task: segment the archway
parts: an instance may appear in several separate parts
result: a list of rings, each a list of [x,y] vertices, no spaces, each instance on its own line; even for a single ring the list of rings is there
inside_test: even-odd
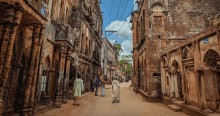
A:
[[[204,62],[207,67],[215,69],[217,68],[217,57],[219,57],[219,54],[215,51],[211,49],[207,51],[204,57]]]
[[[69,73],[70,71],[69,80],[69,87],[72,88],[73,88],[75,79],[76,79],[76,70],[74,66],[73,66],[71,62],[70,66],[70,70]]]
[[[55,69],[54,73],[55,75],[53,77],[53,92],[52,97],[55,102],[56,95],[59,88],[58,89],[58,85],[59,71],[59,64],[58,60],[55,60]]]
[[[219,66],[217,62],[218,56],[219,58],[219,54],[215,51],[211,49],[210,49],[205,53],[204,58],[204,66],[205,66],[202,74],[201,75],[202,80],[201,80],[203,84],[202,85],[204,89],[204,96],[206,103],[208,109],[212,109],[211,105],[209,104],[215,103],[215,102],[220,100],[219,96],[220,94],[220,74],[217,67]]]
[[[22,95],[23,91],[22,93],[22,87],[24,84],[23,75],[24,77],[23,73],[24,73],[23,69],[25,68],[25,63],[26,59],[25,61],[25,55],[23,54],[21,62],[22,66],[20,71],[19,72],[17,86],[15,97],[16,98],[14,102],[13,109],[14,107],[14,113],[19,113],[21,111],[22,107],[23,93]]]
[[[179,67],[178,63],[175,59],[172,63],[171,73],[172,83],[172,87],[171,85],[172,89],[172,96],[173,98],[177,98],[177,99],[181,100],[183,99],[182,90],[182,79],[181,75],[178,71]]]
[[[141,71],[140,70],[141,66],[138,58],[138,88],[142,87],[141,86]]]

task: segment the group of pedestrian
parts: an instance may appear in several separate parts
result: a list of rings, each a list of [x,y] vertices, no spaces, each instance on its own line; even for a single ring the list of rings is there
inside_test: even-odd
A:
[[[106,85],[108,83],[108,79],[106,75],[101,75],[100,77],[92,78],[91,83],[90,90],[91,88],[92,92],[94,92],[94,88],[96,87],[95,94],[95,96],[99,96],[97,94],[99,86],[99,82],[101,82],[101,96],[104,97],[105,95],[105,83]],[[78,77],[74,82],[74,88],[73,86],[74,94],[74,101],[73,105],[79,106],[80,104],[79,105],[79,100],[81,96],[81,92],[84,90],[83,81],[80,77],[80,75],[78,75]],[[117,80],[116,76],[112,82],[112,96],[113,100],[112,103],[119,102],[120,100],[120,88],[118,78]]]

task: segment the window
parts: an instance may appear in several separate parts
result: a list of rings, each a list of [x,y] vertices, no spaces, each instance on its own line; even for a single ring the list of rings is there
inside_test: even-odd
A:
[[[68,24],[69,12],[68,7],[66,10],[66,24]]]
[[[154,16],[154,26],[161,27],[162,27],[162,17],[160,16]]]
[[[41,81],[41,91],[45,91],[46,89],[46,84],[48,71],[46,69],[45,71],[44,69],[43,74]]]

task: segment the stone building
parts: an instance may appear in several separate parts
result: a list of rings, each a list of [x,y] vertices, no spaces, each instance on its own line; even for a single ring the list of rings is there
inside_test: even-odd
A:
[[[186,1],[184,0],[137,0],[138,10],[132,12],[132,16],[131,20],[133,33],[133,62],[134,66],[133,83],[135,90],[139,90],[147,96],[149,101],[161,101],[160,97],[161,95],[161,76],[160,57],[159,52],[169,48],[178,43],[180,43],[186,40],[186,38],[196,34],[204,30],[210,26],[209,22],[219,11],[218,0],[211,1],[201,0],[197,1],[191,0]]]
[[[68,98],[72,95],[71,91],[73,86],[73,82],[77,75],[81,75],[83,78],[86,91],[89,91],[89,83],[91,76],[97,76],[101,70],[101,52],[102,18],[99,2],[98,0],[0,0],[0,10],[4,12],[0,12],[0,94],[0,116],[10,116],[14,114],[25,115],[31,115],[36,113],[42,109],[46,109],[47,104],[51,104],[56,107],[61,107],[61,103],[66,103]]]
[[[76,41],[78,40],[76,31],[75,26],[72,22],[73,18],[74,18],[71,14],[75,12],[72,10],[73,0],[51,0],[47,2],[48,8],[47,22],[45,26],[46,27],[45,31],[45,35],[43,43],[39,66],[39,71],[36,88],[36,95],[35,100],[34,113],[38,113],[43,108],[38,106],[52,104],[57,107],[61,107],[61,103],[67,103],[68,96],[67,91],[69,86],[70,64],[74,59],[71,54],[76,50],[77,43]]]
[[[74,71],[77,71],[78,74],[81,75],[82,79],[83,79],[84,83],[85,92],[90,90],[90,81],[91,79],[101,75],[101,58],[102,38],[102,30],[103,18],[101,12],[100,4],[100,0],[73,0],[73,4],[74,3],[72,8],[73,12],[73,13],[70,15],[74,17],[72,21],[72,22],[75,26],[75,30],[77,33],[78,40],[78,44],[76,48],[76,50],[72,55],[74,59],[71,64],[70,68],[71,72],[70,83],[69,82],[70,88],[71,90],[72,88],[74,79],[76,78],[75,75]]]
[[[19,113],[22,115],[31,115],[33,111],[34,100],[35,96],[35,91],[37,79],[38,71],[41,49],[42,42],[44,38],[45,26],[47,19],[46,20],[47,12],[47,0],[41,2],[22,0],[0,0],[0,47],[1,45],[0,52],[0,115],[9,116],[13,115],[13,113]]]
[[[169,49],[161,52],[161,57],[162,88],[163,96],[164,94],[163,100],[166,104],[170,104],[169,101],[175,101],[173,100],[183,101],[184,105],[183,106],[187,105],[199,108],[201,110],[205,110],[209,109],[210,110],[219,112],[220,96],[220,55],[219,57],[220,51],[220,23],[219,25],[214,26],[207,29],[198,34],[191,37],[187,38],[187,41],[181,43],[176,45]],[[220,15],[218,18],[220,22]]]
[[[117,53],[116,49],[115,49],[107,38],[103,38],[102,41],[102,51],[101,58],[102,64],[101,62],[102,66],[102,70],[103,74],[105,74],[108,78],[110,80],[109,83],[113,82],[112,81],[112,79],[114,79],[116,72],[117,59],[116,58],[116,51]]]

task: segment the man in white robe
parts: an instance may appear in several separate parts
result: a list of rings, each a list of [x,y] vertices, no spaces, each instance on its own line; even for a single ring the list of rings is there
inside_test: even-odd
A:
[[[119,102],[120,100],[120,88],[119,83],[117,79],[118,78],[114,78],[114,80],[112,82],[112,95],[113,99],[112,103]]]
[[[73,86],[74,94],[74,101],[73,105],[79,106],[79,100],[81,96],[81,92],[84,90],[83,81],[80,77],[80,75],[78,75],[78,77],[74,82],[74,88]]]

